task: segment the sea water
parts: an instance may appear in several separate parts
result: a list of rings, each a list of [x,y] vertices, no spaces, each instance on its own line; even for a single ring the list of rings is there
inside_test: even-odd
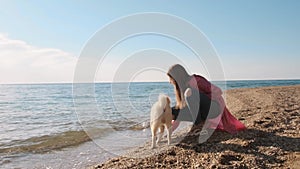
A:
[[[170,96],[172,101],[172,105],[174,105],[175,99],[172,85],[166,82],[144,83],[107,83],[85,84],[42,84],[0,85],[0,168],[83,168],[103,161],[126,150],[141,144],[150,139],[151,135],[149,131],[149,114],[151,106],[156,100],[160,93],[164,93]],[[236,88],[248,88],[268,86],[280,86],[300,84],[300,80],[255,80],[250,81],[238,81],[212,82],[224,90]]]

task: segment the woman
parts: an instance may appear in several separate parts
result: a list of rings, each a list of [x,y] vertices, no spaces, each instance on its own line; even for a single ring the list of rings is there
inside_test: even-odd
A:
[[[176,106],[172,108],[173,120],[173,132],[178,126],[180,121],[190,121],[194,123],[193,129],[194,128],[202,124],[206,119],[209,122],[207,127],[220,130],[226,131],[233,134],[241,130],[243,130],[247,128],[231,114],[227,108],[224,101],[222,97],[222,93],[221,89],[211,83],[203,77],[198,75],[189,75],[183,67],[178,64],[174,64],[176,65],[171,66],[167,74],[170,80],[170,83],[174,85],[174,89],[176,98]],[[186,92],[187,88],[191,88],[191,92]]]

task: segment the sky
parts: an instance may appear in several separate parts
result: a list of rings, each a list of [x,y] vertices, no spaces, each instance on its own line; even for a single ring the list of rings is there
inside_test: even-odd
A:
[[[56,83],[73,82],[77,62],[82,50],[91,38],[101,29],[119,19],[133,14],[149,12],[169,14],[180,18],[192,24],[205,35],[216,51],[223,70],[225,80],[296,79],[300,79],[300,18],[300,1],[294,0],[283,1],[279,0],[266,0],[240,1],[236,0],[218,1],[166,1],[134,1],[130,0],[118,1],[66,0],[57,1],[47,0],[42,1],[38,0],[0,0],[0,83]],[[206,64],[196,59],[195,54],[185,46],[174,39],[162,36],[146,34],[129,38],[117,44],[107,55],[98,66],[95,81],[102,82],[113,81],[119,76],[118,72],[126,73],[126,70],[119,70],[130,58],[137,57],[145,50],[158,50],[165,51],[157,61],[165,63],[165,69],[152,69],[138,70],[130,80],[137,81],[168,81],[165,72],[171,64],[178,63],[185,65],[189,72],[203,75],[209,79],[213,80],[213,72],[209,72]],[[133,66],[153,61],[153,58],[144,56],[144,58],[132,63]],[[178,59],[168,59],[167,53]],[[127,29],[127,27],[122,27],[118,30]]]

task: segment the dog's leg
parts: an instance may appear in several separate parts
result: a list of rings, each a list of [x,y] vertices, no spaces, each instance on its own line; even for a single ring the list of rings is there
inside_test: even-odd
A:
[[[157,141],[156,142],[157,145],[158,143],[161,139],[163,135],[164,131],[164,125],[161,125],[159,129],[160,130]]]
[[[156,137],[157,129],[158,129],[156,125],[155,126],[154,125],[152,129],[151,127],[152,135],[152,143],[151,147],[153,150],[156,146]]]
[[[156,136],[154,135],[152,135],[152,143],[151,147],[153,150],[156,146],[156,144],[155,139],[156,141]]]
[[[171,138],[172,130],[172,126],[168,126],[170,127],[168,129],[166,125],[167,131],[168,146],[169,145],[171,144]]]

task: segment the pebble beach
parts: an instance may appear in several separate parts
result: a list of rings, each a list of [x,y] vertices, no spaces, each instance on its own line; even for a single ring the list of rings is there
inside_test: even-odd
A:
[[[198,143],[199,135],[190,135],[182,134],[181,136],[173,135],[173,141],[179,137],[183,138],[180,142],[169,146],[160,146],[153,150],[150,149],[149,143],[142,147],[132,150],[131,154],[139,154],[139,157],[126,155],[113,158],[103,163],[90,167],[91,168],[154,168],[295,168],[299,168],[300,164],[300,84],[294,86],[266,87],[243,89],[234,89],[224,92],[224,96],[228,107],[232,114],[246,125],[247,129],[234,135],[224,132],[218,131],[214,131],[210,138],[204,143]]]

